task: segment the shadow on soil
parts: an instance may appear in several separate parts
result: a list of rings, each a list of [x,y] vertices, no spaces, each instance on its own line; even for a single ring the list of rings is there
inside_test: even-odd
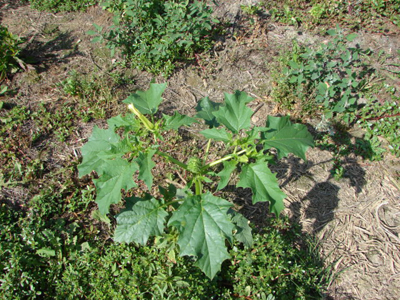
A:
[[[360,166],[356,156],[360,156],[364,159],[373,159],[375,154],[369,141],[356,137],[352,136],[348,133],[338,133],[328,143],[316,146],[322,150],[327,150],[334,156],[325,161],[322,161],[317,164],[311,161],[302,161],[302,159],[295,157],[291,157],[284,162],[279,162],[277,166],[270,169],[276,169],[278,178],[285,179],[281,186],[284,187],[289,184],[294,184],[297,180],[302,180],[306,182],[306,195],[302,196],[299,202],[293,202],[289,207],[293,216],[291,221],[298,222],[302,214],[306,219],[315,220],[312,226],[313,233],[317,233],[325,227],[328,223],[334,219],[334,212],[339,203],[339,199],[340,181],[348,181],[348,184],[354,188],[356,195],[361,192],[366,182],[364,169]],[[310,170],[310,169],[318,164],[331,164],[328,177],[324,180],[317,180]],[[305,210],[301,210],[303,201],[309,201],[309,204]]]
[[[38,41],[34,36],[32,40],[21,53],[22,59],[28,63],[35,65],[35,69],[39,74],[48,70],[50,65],[53,64],[65,63],[70,58],[79,55],[83,55],[76,49],[76,43],[75,39],[70,32],[58,32],[55,36],[51,38],[47,41]],[[28,41],[32,37],[27,37]]]

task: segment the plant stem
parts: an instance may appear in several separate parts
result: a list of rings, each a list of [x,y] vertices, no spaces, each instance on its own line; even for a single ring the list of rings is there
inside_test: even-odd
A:
[[[197,178],[196,177],[195,184],[195,193],[196,195],[200,195],[202,192],[202,184],[201,180],[200,180]]]
[[[171,162],[181,167],[186,170],[187,170],[187,165],[181,162],[169,155],[165,153],[158,150],[157,151],[156,153],[161,156],[162,156]]]
[[[154,129],[154,124],[143,115],[133,104],[129,104],[128,107],[129,110],[136,115],[143,124],[149,131],[153,131]]]
[[[166,207],[173,204],[182,201],[180,200],[173,200],[171,201],[166,203],[160,206],[162,209],[162,207]]]
[[[210,147],[211,143],[211,139],[209,139],[208,142],[206,149],[205,156],[203,162],[204,163],[205,163],[208,157]]]
[[[212,162],[206,165],[204,168],[207,168],[212,167],[221,163],[228,160],[233,158],[235,155],[239,155],[244,153],[248,150],[244,149],[236,153],[232,154],[230,154],[222,158]]]

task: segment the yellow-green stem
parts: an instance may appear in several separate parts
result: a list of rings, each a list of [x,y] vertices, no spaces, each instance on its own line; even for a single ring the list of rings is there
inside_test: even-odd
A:
[[[222,158],[212,162],[206,165],[205,168],[207,168],[212,167],[221,163],[228,160],[232,159],[234,156],[235,155],[239,155],[244,153],[248,150],[244,149],[234,154],[231,154],[226,156]]]
[[[205,163],[208,157],[210,147],[211,143],[211,139],[209,139],[208,142],[206,149],[205,156],[203,162],[204,163]]]
[[[202,191],[202,183],[200,179],[196,178],[195,181],[195,194],[197,195],[201,195]]]
[[[137,109],[136,108],[133,104],[129,104],[128,107],[129,110],[136,115],[143,124],[149,131],[153,131],[154,129],[154,124],[149,120]]]

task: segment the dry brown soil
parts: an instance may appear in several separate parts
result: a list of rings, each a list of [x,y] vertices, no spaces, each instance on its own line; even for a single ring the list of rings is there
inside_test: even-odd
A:
[[[308,152],[308,162],[291,157],[281,162],[276,168],[282,187],[287,194],[285,213],[301,223],[305,231],[315,235],[321,247],[321,252],[332,265],[332,271],[336,276],[328,290],[330,299],[400,299],[400,192],[398,179],[400,160],[389,155],[381,162],[363,161],[360,157],[352,156],[344,158],[345,178],[337,181],[331,175],[333,155],[329,152],[314,148]],[[218,102],[226,91],[244,90],[256,99],[250,105],[258,111],[253,117],[253,123],[263,123],[268,115],[278,114],[278,110],[268,97],[272,87],[271,70],[280,51],[290,47],[293,38],[309,46],[324,39],[320,37],[295,28],[267,21],[252,28],[241,27],[239,6],[253,1],[217,1],[216,15],[232,23],[226,36],[220,39],[212,54],[202,55],[199,63],[178,70],[169,80],[162,111],[170,112],[175,109],[183,113],[193,114],[197,102],[205,95]],[[67,77],[70,71],[89,74],[99,65],[101,72],[108,72],[113,65],[102,45],[90,43],[90,37],[84,33],[92,28],[93,23],[104,25],[110,24],[111,16],[97,7],[93,7],[86,13],[57,13],[39,12],[13,1],[0,1],[0,16],[2,24],[6,24],[12,32],[27,39],[26,46],[35,56],[37,61],[32,70],[16,74],[9,85],[18,90],[18,94],[7,98],[7,102],[33,107],[40,102],[62,103],[64,95],[55,85]],[[361,33],[356,42],[375,51],[382,49],[388,52],[400,49],[400,36],[398,32],[392,35]],[[90,133],[91,126],[83,125],[77,130],[75,138],[59,147],[63,150],[53,152],[54,159],[61,162],[74,155]],[[147,87],[152,76],[143,72],[126,70],[131,73],[136,83],[127,90],[115,95],[120,100],[134,89]],[[0,191],[0,197],[18,197],[29,192],[17,188]],[[265,211],[265,206],[259,205],[247,209]],[[160,77],[156,80],[162,83],[165,79]],[[302,120],[306,123],[313,123],[313,120]],[[108,115],[114,114],[114,110],[109,110]],[[399,87],[399,82],[393,82]]]

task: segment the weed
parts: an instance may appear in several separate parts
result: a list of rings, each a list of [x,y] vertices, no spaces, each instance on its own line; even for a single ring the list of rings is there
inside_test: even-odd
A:
[[[33,8],[42,11],[58,12],[65,11],[84,11],[90,6],[98,4],[99,0],[29,0],[29,1]]]
[[[300,26],[313,29],[317,26],[324,28],[329,27],[333,23],[339,24],[343,27],[350,27],[353,29],[367,28],[376,31],[382,31],[387,29],[386,23],[389,21],[398,26],[400,25],[399,21],[400,5],[397,0],[380,0],[354,1],[350,2],[335,0],[309,1],[295,0],[297,1],[285,0],[283,1],[261,1],[259,5],[270,14],[272,19],[276,21],[291,25]]]
[[[362,108],[360,114],[359,113],[357,123],[366,130],[365,139],[370,140],[374,149],[378,149],[382,152],[381,144],[378,138],[380,136],[386,139],[389,143],[388,147],[391,152],[398,157],[400,156],[400,111],[399,104],[400,98],[393,97],[392,101],[386,101],[382,104],[377,101],[372,101]]]
[[[67,209],[62,198],[49,191],[36,197],[27,211],[12,209],[4,204],[0,204],[0,297],[4,299],[78,299],[84,294],[87,299],[224,299],[236,299],[240,297],[249,297],[263,299],[264,295],[270,294],[278,299],[308,299],[320,296],[326,284],[325,270],[314,252],[299,248],[299,239],[304,237],[299,228],[289,224],[286,218],[271,220],[271,226],[264,232],[254,234],[254,249],[246,249],[236,242],[230,251],[233,263],[224,264],[222,273],[212,281],[194,265],[193,260],[176,255],[179,246],[173,234],[167,234],[161,238],[151,239],[148,246],[141,246],[113,243],[100,238],[94,233],[90,235],[91,227],[70,219],[74,214],[66,215]],[[63,218],[55,217],[64,214]]]
[[[277,180],[268,167],[274,158],[268,151],[272,148],[276,149],[278,159],[292,153],[304,159],[307,148],[313,145],[313,139],[304,125],[292,124],[287,117],[268,117],[266,127],[251,127],[250,118],[253,112],[245,105],[253,99],[246,94],[238,91],[234,94],[225,94],[225,102],[221,104],[212,102],[207,98],[202,99],[197,107],[197,118],[204,121],[210,128],[200,132],[208,141],[206,151],[201,157],[188,153],[186,162],[179,161],[170,155],[172,144],[165,151],[159,143],[167,139],[161,133],[171,130],[177,131],[181,126],[189,126],[198,120],[175,112],[173,116],[164,115],[157,121],[154,117],[162,100],[161,96],[167,84],[151,84],[149,90],[136,92],[124,100],[132,114],[124,116],[119,115],[108,120],[109,129],[94,128],[92,135],[82,149],[83,162],[78,167],[80,177],[96,171],[100,178],[94,180],[97,191],[96,201],[102,214],[109,213],[110,205],[119,203],[122,197],[121,189],[128,191],[137,186],[132,176],[138,171],[138,177],[152,192],[153,178],[152,171],[160,159],[190,174],[184,189],[178,190],[173,184],[166,188],[159,186],[159,198],[147,193],[142,197],[134,197],[126,198],[126,207],[117,217],[117,226],[114,239],[120,242],[136,242],[145,246],[150,236],[162,236],[165,225],[177,230],[181,255],[197,257],[196,264],[210,279],[216,275],[223,261],[229,257],[224,240],[232,241],[234,237],[248,245],[251,244],[251,231],[245,218],[229,208],[233,205],[225,200],[215,196],[205,187],[205,183],[218,182],[217,191],[226,187],[232,174],[237,170],[240,178],[237,187],[250,188],[253,192],[253,203],[269,201],[270,211],[278,216],[284,207],[283,200],[286,196],[280,189]],[[209,152],[212,142],[223,142],[225,146],[224,154],[219,158],[209,160]],[[125,132],[122,139],[115,131],[118,127]],[[231,235],[235,228],[241,234]],[[221,166],[222,170],[217,174],[216,166]],[[219,181],[209,177],[220,177]],[[198,228],[193,235],[192,228]]]
[[[162,73],[165,77],[170,75],[178,61],[186,61],[193,58],[195,53],[209,50],[212,44],[211,38],[213,30],[213,25],[217,21],[211,19],[211,10],[205,3],[198,1],[167,1],[153,0],[149,1],[139,0],[130,1],[122,0],[109,0],[102,3],[102,8],[114,12],[114,24],[105,34],[102,27],[95,25],[95,30],[87,33],[96,36],[92,42],[105,41],[112,54],[117,50],[121,50],[123,54],[133,67],[156,74]]]
[[[9,72],[14,73],[20,68],[25,68],[25,63],[18,57],[21,51],[20,47],[21,41],[18,37],[9,32],[8,28],[0,25],[0,83],[4,80]],[[2,85],[2,95],[6,91]]]
[[[349,123],[354,120],[354,113],[358,107],[358,101],[365,89],[369,74],[366,65],[361,63],[360,56],[367,53],[358,47],[350,48],[346,46],[347,41],[351,41],[357,36],[353,34],[345,36],[339,27],[335,30],[329,30],[328,34],[335,38],[326,44],[323,44],[316,50],[309,48],[304,48],[299,56],[296,52],[294,58],[288,61],[288,67],[284,69],[285,78],[278,82],[286,88],[278,87],[274,94],[278,102],[282,101],[285,95],[282,91],[290,90],[297,98],[301,105],[300,109],[302,113],[312,114],[318,111],[318,108],[323,111],[327,119],[332,119],[336,114],[340,114],[345,122]]]

